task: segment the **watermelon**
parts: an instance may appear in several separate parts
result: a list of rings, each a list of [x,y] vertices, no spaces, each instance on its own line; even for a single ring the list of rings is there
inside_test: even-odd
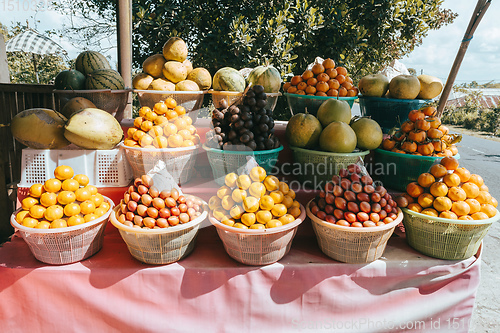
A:
[[[117,71],[110,69],[100,69],[102,70],[97,70],[87,75],[87,78],[85,82],[85,89],[103,89],[120,90],[124,89],[125,85],[124,81],[121,75]]]
[[[245,90],[246,84],[245,78],[243,76],[239,71],[233,68],[229,67],[225,67],[218,70],[215,74],[213,78],[213,89],[217,91],[231,91],[242,92]]]
[[[81,90],[85,89],[85,77],[80,71],[69,69],[71,70],[64,70],[56,75],[54,84],[56,90]]]
[[[258,66],[251,71],[248,76],[247,81],[253,85],[262,85],[264,88],[264,92],[269,93],[275,93],[279,92],[281,85],[281,78],[280,74],[276,68],[272,66]]]
[[[107,59],[103,55],[98,52],[94,51],[85,51],[80,53],[76,59],[75,64],[75,68],[86,76],[96,70],[103,69],[112,69]]]

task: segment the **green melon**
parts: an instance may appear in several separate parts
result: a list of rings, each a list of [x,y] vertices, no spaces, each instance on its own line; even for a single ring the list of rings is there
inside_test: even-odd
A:
[[[240,72],[233,68],[229,67],[225,67],[218,70],[215,74],[213,78],[213,89],[217,91],[231,91],[242,92],[245,90],[246,84],[245,80],[243,76]]]
[[[85,77],[80,71],[69,69],[71,70],[64,70],[57,74],[54,85],[55,89],[60,90],[81,90],[85,89]]]
[[[85,89],[103,89],[120,90],[124,89],[125,85],[124,81],[120,74],[116,71],[111,69],[100,69],[102,70],[97,70],[88,75],[85,84]]]
[[[112,69],[107,59],[103,55],[98,52],[94,51],[85,51],[80,53],[77,58],[75,62],[75,68],[86,76],[94,71],[102,69]]]
[[[275,93],[279,92],[281,85],[281,78],[280,74],[276,68],[272,66],[258,66],[251,71],[248,76],[247,81],[249,84],[256,85],[262,85],[264,88],[264,92],[269,93]]]

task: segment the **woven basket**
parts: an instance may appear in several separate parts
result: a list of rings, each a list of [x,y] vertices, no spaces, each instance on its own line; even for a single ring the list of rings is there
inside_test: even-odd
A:
[[[105,228],[114,204],[111,199],[104,197],[111,207],[106,214],[92,221],[75,226],[53,229],[38,229],[26,227],[19,224],[16,220],[16,215],[21,209],[16,210],[11,217],[11,225],[18,230],[21,236],[27,244],[35,258],[44,263],[57,265],[74,263],[86,259],[95,254],[102,248]]]
[[[203,145],[203,148],[207,151],[207,155],[214,175],[214,179],[218,185],[224,185],[224,177],[229,173],[233,172],[238,173],[238,169],[245,166],[249,157],[254,157],[257,163],[266,170],[266,173],[271,173],[278,159],[279,152],[283,150],[283,146],[271,150],[253,151],[240,151],[224,150],[212,148]]]
[[[312,214],[309,208],[311,200],[307,205],[307,216],[311,219],[313,228],[320,248],[322,252],[331,258],[338,261],[348,263],[366,263],[374,261],[381,257],[386,247],[387,243],[395,228],[403,220],[403,213],[399,212],[397,219],[391,223],[387,224],[383,226],[358,228],[341,226],[324,221]]]
[[[405,191],[408,183],[417,181],[419,175],[428,171],[435,161],[440,161],[443,157],[431,156],[422,156],[393,152],[378,148],[374,152],[374,165],[377,172],[373,177],[383,182],[384,186],[391,189],[401,191]],[[460,155],[458,154],[453,157],[456,159],[460,159]]]
[[[129,147],[122,144],[121,146],[125,151],[126,158],[132,169],[133,175],[134,178],[138,178],[152,170],[157,164],[165,163],[166,168],[178,184],[182,184],[186,183],[192,178],[194,171],[194,166],[199,152],[198,150],[199,146],[176,148],[152,149]]]
[[[457,260],[466,259],[471,257],[476,254],[481,244],[482,239],[485,237],[492,224],[500,219],[500,214],[498,210],[495,216],[489,219],[468,221],[456,220],[434,217],[412,211],[405,208],[403,210],[404,215],[403,224],[405,228],[406,238],[409,245],[416,250],[426,255],[440,259]]]
[[[119,121],[123,120],[124,116],[124,111],[128,101],[130,90],[125,89],[123,90],[98,89],[96,90],[53,90],[56,100],[57,110],[60,111],[69,100],[76,97],[82,97],[89,100],[98,108],[108,112],[112,115]]]
[[[198,117],[199,109],[202,107],[204,98],[206,91],[165,91],[143,90],[132,90],[137,94],[140,106],[146,106],[152,109],[156,103],[164,101],[171,96],[177,103],[177,105],[183,106],[186,110],[187,115],[190,116],[194,124]]]
[[[301,171],[297,176],[304,187],[314,188],[323,187],[327,182],[332,180],[332,176],[338,174],[339,170],[346,167],[350,164],[356,163],[360,159],[362,160],[369,152],[368,150],[364,151],[349,153],[333,153],[306,149],[290,146],[291,151],[292,150],[295,163],[298,163]]]
[[[203,201],[203,212],[199,217],[190,222],[172,227],[157,229],[146,229],[129,227],[119,222],[116,217],[118,207],[116,207],[110,217],[111,223],[118,229],[120,234],[127,246],[130,253],[135,259],[148,264],[169,264],[183,259],[193,251],[200,224],[206,219],[208,210],[207,203]]]
[[[301,215],[294,221],[280,227],[265,229],[242,229],[228,226],[220,222],[212,216],[209,217],[210,221],[215,227],[227,253],[230,257],[239,262],[248,265],[267,265],[276,262],[284,257],[289,251],[294,237],[299,226],[306,217],[305,208],[301,204]]]

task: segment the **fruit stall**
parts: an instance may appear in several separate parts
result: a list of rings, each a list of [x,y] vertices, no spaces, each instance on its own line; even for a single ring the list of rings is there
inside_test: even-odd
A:
[[[333,330],[344,331],[428,331],[441,329],[467,332],[480,277],[481,243],[491,225],[499,219],[498,204],[480,175],[459,165],[460,157],[456,144],[461,139],[442,124],[429,100],[439,95],[433,77],[366,77],[356,84],[344,68],[331,59],[319,59],[285,83],[272,66],[259,66],[247,72],[225,67],[213,74],[188,62],[186,46],[180,37],[166,41],[163,52],[144,61],[143,71],[133,78],[133,89],[126,89],[120,76],[97,52],[83,52],[77,59],[74,69],[62,72],[56,79],[57,109],[26,109],[11,119],[11,134],[22,145],[21,182],[17,185],[16,210],[9,219],[16,232],[0,249],[0,307],[6,331],[15,330],[19,324],[36,330],[107,331],[249,331]],[[140,104],[137,118],[123,119],[123,103],[111,103],[112,99],[128,100],[128,94],[137,94]],[[288,122],[274,120],[273,113],[278,98],[286,99],[293,114]],[[213,100],[209,118],[197,117],[204,99]],[[363,117],[352,117],[351,106],[359,99]],[[387,110],[383,126],[378,119],[381,107]]]

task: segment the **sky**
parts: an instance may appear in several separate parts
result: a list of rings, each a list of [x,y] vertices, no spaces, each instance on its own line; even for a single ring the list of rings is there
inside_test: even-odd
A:
[[[461,42],[477,2],[472,0],[445,0],[443,7],[451,9],[459,15],[452,24],[444,27],[439,30],[430,32],[421,45],[410,54],[398,60],[408,68],[414,68],[418,74],[422,73],[438,77],[445,83],[454,61]],[[500,15],[500,1],[492,1],[477,29],[469,45],[454,84],[475,81],[479,83],[486,83],[491,81],[500,82],[500,25],[497,20]],[[10,1],[0,1],[0,22],[9,27],[15,22],[25,22],[28,18],[30,26],[41,32],[60,27],[67,22],[65,17],[50,9],[37,12],[29,6],[34,2],[26,0],[13,0],[14,7],[7,7]],[[67,50],[70,58],[75,58],[81,50],[77,49],[63,38],[53,37],[53,40]],[[108,54],[112,59],[116,59],[116,49]],[[40,3],[50,3],[52,0],[36,0]],[[34,23],[35,19],[41,22]]]

